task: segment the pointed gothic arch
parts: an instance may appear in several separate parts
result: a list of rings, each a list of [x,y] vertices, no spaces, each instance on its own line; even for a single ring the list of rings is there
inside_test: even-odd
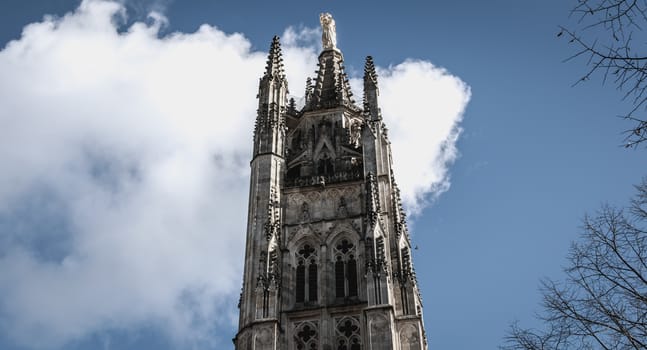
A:
[[[324,243],[321,237],[321,235],[312,224],[308,223],[300,224],[300,225],[288,232],[288,242],[287,247],[290,251],[294,251],[300,246],[308,242],[315,246],[320,246]]]
[[[315,245],[310,240],[306,240],[295,248],[294,255],[295,267],[294,289],[295,291],[294,298],[296,305],[317,304],[319,295],[319,273],[320,269],[319,258],[319,247]]]
[[[361,228],[355,225],[352,220],[344,220],[342,219],[333,224],[325,233],[326,239],[325,244],[329,246],[334,245],[337,241],[343,237],[350,239],[355,242],[357,242],[363,238],[360,234]]]
[[[359,294],[358,281],[358,242],[347,237],[349,235],[341,235],[332,246],[332,256],[334,276],[335,298],[340,299],[356,298]]]

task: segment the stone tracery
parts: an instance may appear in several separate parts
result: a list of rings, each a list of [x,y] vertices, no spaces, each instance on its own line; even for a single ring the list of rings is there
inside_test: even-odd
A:
[[[318,254],[314,247],[309,243],[304,243],[296,252],[296,270],[295,303],[317,303],[318,293]]]
[[[313,321],[311,322],[302,322],[295,324],[294,331],[294,340],[297,350],[315,350],[319,349],[319,340],[317,322]]]
[[[336,325],[335,329],[336,337],[335,342],[336,350],[362,350],[362,343],[359,320],[356,316],[347,317],[338,318],[335,320]]]

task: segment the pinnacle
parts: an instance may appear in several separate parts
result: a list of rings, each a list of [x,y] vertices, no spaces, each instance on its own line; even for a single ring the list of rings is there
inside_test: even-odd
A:
[[[370,82],[377,86],[377,75],[372,56],[367,56],[364,71],[364,79],[365,83]]]
[[[271,45],[268,56],[265,77],[272,77],[276,75],[282,77],[285,75],[284,71],[282,54],[281,49],[279,38],[278,36],[274,36]]]
[[[326,50],[320,54],[316,78],[307,83],[306,92],[312,91],[311,98],[306,106],[307,109],[313,109],[330,108],[340,106],[346,106],[351,108],[355,108],[350,87],[343,63],[343,56],[340,50],[336,49],[332,50]]]
[[[367,56],[364,71],[364,85],[363,106],[364,112],[366,117],[372,120],[381,120],[381,117],[379,109],[377,105],[377,98],[378,92],[377,75],[375,66],[371,56]]]

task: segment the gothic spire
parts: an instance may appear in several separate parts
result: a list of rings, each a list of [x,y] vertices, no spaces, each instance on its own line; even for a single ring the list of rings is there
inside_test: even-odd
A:
[[[269,152],[277,154],[283,154],[283,138],[285,131],[285,116],[288,100],[288,88],[283,65],[283,61],[280,44],[278,36],[274,36],[270,48],[267,61],[265,73],[261,78],[259,84],[257,117],[254,132],[254,154],[259,154]]]
[[[268,78],[279,77],[283,78],[285,75],[284,71],[282,54],[281,49],[279,38],[278,36],[274,36],[271,44],[268,56],[264,78]]]
[[[364,70],[364,84],[365,88],[369,87],[373,87],[376,88],[377,86],[377,75],[372,56],[367,56],[366,59]]]
[[[366,59],[364,71],[364,96],[363,105],[365,117],[371,120],[381,120],[381,114],[378,106],[377,97],[379,94],[377,79],[377,74],[373,60],[371,56],[367,56]]]

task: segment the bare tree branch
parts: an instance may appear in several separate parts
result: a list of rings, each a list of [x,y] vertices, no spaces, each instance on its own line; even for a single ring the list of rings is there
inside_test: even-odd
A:
[[[647,21],[647,0],[579,0],[570,15],[578,18],[579,32],[562,26],[557,36],[566,38],[569,42],[577,47],[576,52],[565,60],[569,61],[582,56],[588,56],[587,69],[585,73],[574,85],[590,80],[595,74],[601,74],[603,83],[612,80],[617,89],[625,92],[623,99],[631,101],[632,109],[627,113],[621,116],[632,125],[625,133],[625,147],[635,147],[647,140],[647,49],[644,38],[643,28]],[[633,37],[638,37],[640,41],[635,41]],[[590,34],[594,39],[588,39]]]
[[[541,291],[544,297],[543,312],[539,317],[546,326],[543,330],[524,329],[513,323],[501,349],[515,350],[603,349],[607,350],[628,349],[647,349],[647,209],[647,177],[636,188],[638,192],[627,208],[615,208],[605,205],[595,216],[585,216],[581,240],[573,244],[568,258],[569,264],[565,269],[566,279],[561,282],[546,280],[542,282]]]

